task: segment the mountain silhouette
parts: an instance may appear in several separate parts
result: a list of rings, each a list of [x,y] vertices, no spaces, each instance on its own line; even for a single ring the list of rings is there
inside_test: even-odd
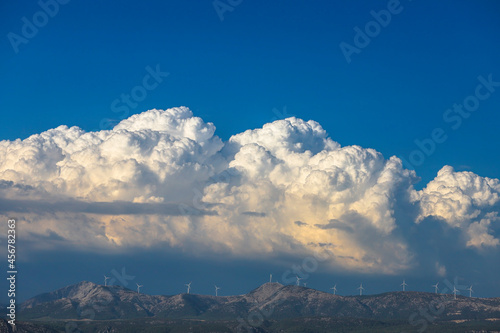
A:
[[[22,303],[19,308],[19,318],[24,320],[43,319],[84,319],[105,320],[143,318],[162,318],[173,319],[194,318],[206,320],[233,320],[240,317],[245,318],[254,313],[258,313],[266,319],[284,319],[310,317],[357,318],[380,320],[407,320],[412,314],[417,316],[423,311],[442,320],[461,320],[476,319],[493,320],[500,317],[500,298],[473,298],[458,296],[456,300],[450,295],[408,291],[404,292],[391,292],[375,295],[351,296],[340,296],[300,286],[266,283],[246,294],[234,296],[218,296],[187,294],[181,294],[169,296],[140,294],[135,291],[119,286],[104,286],[85,281],[53,291],[36,296]]]

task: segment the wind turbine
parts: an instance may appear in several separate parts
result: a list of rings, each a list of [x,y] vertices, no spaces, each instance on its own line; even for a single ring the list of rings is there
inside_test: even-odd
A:
[[[434,285],[431,286],[435,288],[435,294],[439,293],[438,292],[438,286],[439,282]]]
[[[272,274],[270,274],[270,279],[269,281],[271,284],[272,280]]]
[[[454,294],[454,298],[456,301],[456,294],[459,293],[459,289],[458,291],[454,285],[453,294]]]
[[[365,288],[364,289],[361,282],[360,287],[356,288],[360,290],[360,297],[362,294],[362,292]]]
[[[192,282],[189,283],[184,285],[187,287],[187,294],[191,293],[190,292],[190,290],[191,284]]]
[[[300,286],[300,280],[304,279],[302,278],[298,278],[300,277],[296,276],[296,285],[299,286]]]
[[[406,281],[404,279],[402,284],[401,284],[403,291],[405,291],[405,287],[408,285],[404,282]]]
[[[144,286],[142,285],[140,285],[136,283],[137,287],[137,291],[140,295],[140,288]]]
[[[307,287],[307,283],[305,281],[304,283],[304,287]]]
[[[218,290],[221,289],[221,288],[215,285],[215,295],[218,296]]]
[[[337,287],[336,289],[336,284],[331,288],[329,288],[333,290],[334,295],[336,295]]]
[[[467,289],[469,292],[469,297],[473,297],[471,296],[473,291],[472,289],[472,285],[468,288]]]
[[[104,278],[105,286],[107,286],[107,280],[111,278],[104,275]]]

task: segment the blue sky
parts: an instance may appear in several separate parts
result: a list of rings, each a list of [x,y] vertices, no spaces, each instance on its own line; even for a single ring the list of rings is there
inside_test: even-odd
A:
[[[77,126],[86,131],[99,130],[103,119],[121,120],[120,113],[113,112],[112,102],[141,83],[151,67],[170,73],[134,107],[129,107],[126,117],[154,108],[189,107],[194,115],[214,124],[218,136],[225,141],[234,135],[291,115],[307,120],[315,120],[326,130],[331,138],[343,146],[356,145],[377,150],[387,159],[394,155],[408,160],[417,147],[415,140],[431,139],[433,129],[441,128],[447,140],[436,144],[433,152],[414,168],[421,180],[414,188],[422,189],[444,165],[452,165],[456,171],[468,170],[483,177],[500,178],[500,142],[498,132],[500,117],[500,88],[480,103],[479,107],[455,129],[442,118],[446,111],[475,93],[479,75],[499,83],[500,5],[497,1],[415,1],[401,0],[398,14],[392,14],[390,23],[371,39],[370,43],[347,61],[338,45],[343,42],[354,45],[355,27],[361,28],[374,19],[370,12],[386,10],[389,2],[353,1],[348,3],[327,1],[242,1],[220,17],[211,1],[130,1],[93,3],[73,1],[59,6],[58,13],[49,19],[31,39],[14,47],[9,39],[9,32],[22,36],[23,16],[31,22],[41,6],[33,1],[5,1],[1,4],[0,81],[0,140],[24,139],[60,125]],[[23,293],[23,297],[69,283],[77,278],[70,272],[49,282],[38,282]],[[46,269],[27,262],[27,268],[42,275],[71,260],[63,258]],[[268,269],[251,268],[262,264],[257,260],[248,265],[248,285]],[[89,279],[111,265],[117,260],[106,257]],[[324,273],[317,286],[327,286],[328,273]],[[196,266],[197,259],[188,256],[187,267]],[[425,275],[417,278],[424,287],[428,284]],[[159,283],[151,281],[156,291],[161,289]],[[233,292],[244,292],[233,283]],[[498,249],[487,256],[498,257]],[[500,294],[497,280],[495,296]]]
[[[224,138],[247,129],[261,126],[274,118],[273,107],[282,110],[285,105],[289,114],[318,121],[334,139],[344,145],[356,144],[377,149],[387,156],[408,156],[415,147],[414,140],[428,137],[434,128],[443,126],[443,112],[473,92],[479,75],[500,76],[498,4],[494,1],[470,2],[401,2],[402,12],[393,16],[391,21],[349,65],[338,47],[341,41],[353,44],[355,26],[362,27],[373,19],[369,11],[387,9],[387,3],[355,2],[349,5],[324,2],[313,4],[296,1],[248,3],[244,1],[220,20],[211,2],[200,3],[177,1],[142,3],[124,0],[119,7],[112,3],[94,4],[69,2],[26,44],[19,45],[19,53],[15,54],[7,38],[2,39],[2,84],[0,106],[3,111],[2,139],[22,138],[62,124],[79,126],[87,130],[99,128],[99,120],[116,116],[109,107],[112,101],[138,84],[145,74],[145,67],[158,65],[171,75],[130,113],[138,113],[154,107],[161,108],[184,105],[190,107],[196,115],[215,124],[219,135]],[[431,179],[442,165],[467,166],[484,176],[499,177],[498,154],[487,153],[500,150],[495,130],[500,116],[498,112],[500,98],[494,94],[456,131],[450,131],[449,139],[419,169],[419,175],[425,179]],[[2,31],[20,34],[23,16],[29,17],[41,9],[36,3],[8,2],[3,4]]]

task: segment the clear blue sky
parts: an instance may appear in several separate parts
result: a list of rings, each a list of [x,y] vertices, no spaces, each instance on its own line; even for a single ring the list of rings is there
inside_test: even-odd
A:
[[[21,33],[23,15],[30,19],[40,8],[35,2],[6,1],[2,3],[0,70],[1,139],[23,138],[62,124],[79,126],[86,130],[98,129],[101,118],[116,118],[110,107],[111,102],[140,83],[146,73],[145,67],[160,64],[161,70],[171,74],[130,113],[138,113],[151,108],[164,108],[182,105],[190,107],[196,115],[216,125],[218,135],[225,139],[244,130],[261,126],[274,118],[273,108],[304,118],[319,121],[333,139],[344,145],[355,144],[376,149],[388,157],[394,155],[406,157],[416,148],[413,140],[428,138],[435,127],[443,127],[450,136],[417,170],[424,180],[432,179],[442,165],[449,164],[459,168],[466,167],[483,176],[500,177],[498,127],[500,116],[500,94],[496,92],[480,105],[479,109],[454,132],[442,119],[444,111],[474,92],[478,76],[491,74],[500,82],[500,4],[495,1],[401,1],[402,12],[392,16],[391,21],[348,65],[338,45],[343,41],[353,45],[354,26],[363,28],[372,18],[369,11],[387,9],[387,2],[354,1],[349,3],[286,1],[243,1],[231,11],[224,12],[222,22],[210,1],[130,1],[93,3],[73,1],[61,6],[58,13],[15,53],[7,37],[8,32]]]
[[[78,126],[88,131],[99,129],[101,119],[120,117],[110,107],[113,101],[142,83],[148,65],[170,74],[130,111],[129,115],[150,109],[187,106],[198,116],[218,127],[216,133],[224,140],[247,129],[260,127],[278,117],[273,109],[308,120],[317,120],[334,140],[343,145],[357,145],[378,150],[387,158],[394,155],[408,159],[417,146],[414,141],[429,138],[434,128],[442,128],[449,139],[436,145],[436,151],[415,168],[425,185],[443,165],[452,165],[458,170],[470,170],[482,176],[500,178],[500,86],[455,130],[443,118],[445,111],[475,92],[479,75],[500,82],[500,3],[496,1],[461,1],[401,0],[399,14],[393,14],[389,23],[347,62],[339,46],[342,41],[354,45],[355,27],[361,28],[374,19],[369,12],[387,9],[387,1],[243,1],[220,18],[211,1],[71,1],[59,7],[58,13],[15,51],[8,34],[22,35],[23,16],[32,22],[34,14],[41,10],[36,1],[9,1],[0,3],[0,111],[0,140],[22,139],[60,125]],[[29,291],[35,292],[46,287],[35,283]],[[257,268],[247,275],[249,280],[256,279]],[[37,266],[29,266],[33,273],[37,272]],[[243,291],[233,284],[232,291]],[[100,264],[99,271],[110,265]],[[423,278],[422,287],[429,283]]]

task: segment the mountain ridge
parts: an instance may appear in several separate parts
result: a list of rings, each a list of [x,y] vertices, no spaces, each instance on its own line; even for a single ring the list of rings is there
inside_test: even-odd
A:
[[[459,295],[455,301],[452,295],[409,291],[389,292],[375,295],[353,296],[340,296],[305,287],[268,282],[243,295],[227,296],[219,296],[188,294],[184,293],[175,295],[154,295],[140,294],[127,288],[116,286],[105,286],[86,281],[36,296],[22,303],[19,308],[19,317],[28,320],[38,319],[75,320],[84,318],[98,320],[104,320],[157,317],[155,318],[222,320],[248,317],[252,313],[257,313],[268,319],[282,319],[304,317],[325,317],[403,320],[420,311],[430,311],[434,307],[441,318],[449,320],[454,319],[500,318],[500,298],[470,298]]]

